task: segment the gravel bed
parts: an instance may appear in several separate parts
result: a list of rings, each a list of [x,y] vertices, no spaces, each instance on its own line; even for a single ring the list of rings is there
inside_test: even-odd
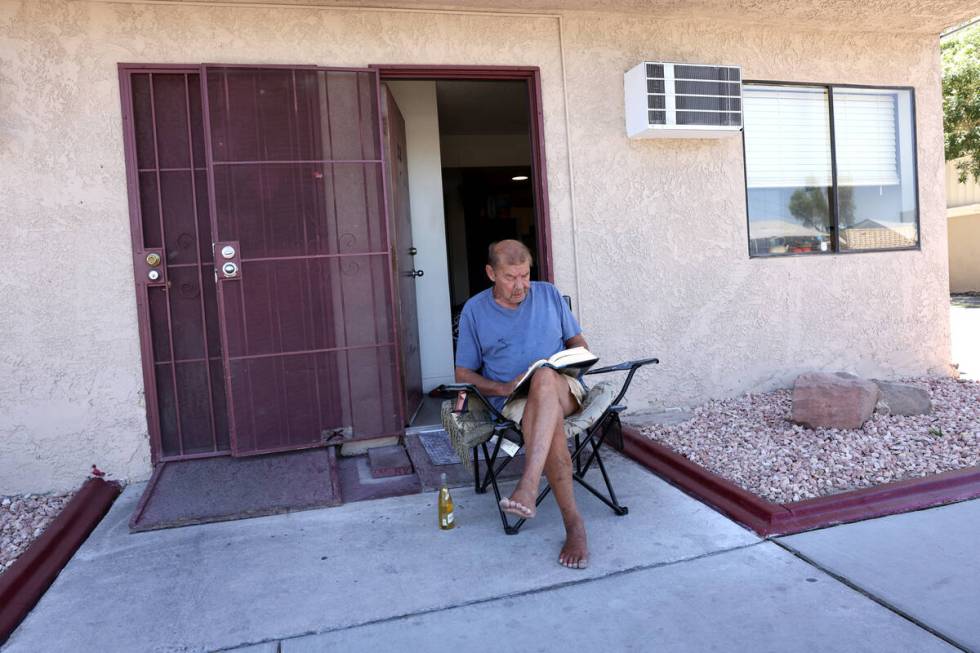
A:
[[[72,493],[46,495],[30,494],[0,497],[0,573],[11,565],[45,529],[71,498]]]
[[[649,424],[642,427],[642,433],[749,491],[774,503],[784,503],[980,465],[980,382],[940,377],[914,377],[899,380],[926,388],[934,405],[932,415],[898,416],[875,414],[859,429],[807,429],[790,422],[792,390],[787,389],[709,402],[692,410],[693,418],[675,424]]]

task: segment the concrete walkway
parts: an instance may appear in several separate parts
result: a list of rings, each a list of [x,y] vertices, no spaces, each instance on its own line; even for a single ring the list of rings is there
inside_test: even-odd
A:
[[[517,537],[503,535],[491,496],[454,489],[460,526],[446,533],[435,526],[434,494],[415,495],[292,514],[131,535],[125,525],[143,488],[130,486],[2,651],[9,653],[44,651],[344,651],[501,651],[740,650],[763,651],[941,651],[978,645],[976,620],[952,609],[963,600],[979,605],[980,562],[974,554],[980,501],[771,541],[764,541],[631,462],[611,454],[609,466],[629,515],[620,518],[582,491],[579,496],[590,529],[592,565],[585,571],[564,570],[555,560],[562,541],[559,515],[551,499]],[[871,581],[888,575],[888,555],[896,556],[891,579],[910,567],[905,535],[927,549],[940,540],[944,565],[930,565],[923,555],[914,576],[930,588],[927,595],[915,584]],[[831,556],[838,547],[850,547],[874,558],[875,577],[855,559],[838,560]],[[876,527],[892,548],[874,549]],[[898,519],[925,520],[920,527],[906,529]],[[921,543],[921,534],[932,530],[937,540]],[[955,569],[957,580],[940,582]]]

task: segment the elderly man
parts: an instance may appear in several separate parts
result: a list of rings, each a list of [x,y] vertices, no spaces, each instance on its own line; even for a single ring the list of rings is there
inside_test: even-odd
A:
[[[530,281],[531,254],[523,244],[515,240],[504,240],[490,246],[486,272],[494,286],[468,299],[461,314],[455,373],[457,382],[473,384],[497,406],[507,418],[520,423],[525,439],[525,465],[523,474],[511,496],[500,501],[503,511],[525,518],[534,517],[542,470],[554,492],[564,521],[566,541],[559,555],[559,563],[570,568],[586,568],[588,561],[586,526],[575,504],[572,480],[572,464],[563,428],[563,419],[579,409],[585,390],[576,378],[545,368],[538,369],[532,376],[528,397],[504,403],[531,363],[567,348],[588,346],[577,323],[554,284]]]

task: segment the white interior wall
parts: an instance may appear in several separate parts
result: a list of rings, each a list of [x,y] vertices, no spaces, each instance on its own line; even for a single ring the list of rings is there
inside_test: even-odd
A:
[[[386,82],[405,120],[411,216],[413,243],[418,252],[415,258],[415,268],[424,271],[424,275],[416,279],[419,333],[423,391],[427,392],[438,385],[454,382],[454,368],[447,254],[444,215],[439,131],[435,81],[392,81]]]

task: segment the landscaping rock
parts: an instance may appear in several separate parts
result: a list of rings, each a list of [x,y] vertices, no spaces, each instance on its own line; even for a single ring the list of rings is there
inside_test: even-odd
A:
[[[809,429],[791,423],[792,388],[708,402],[691,409],[693,419],[671,424],[646,423],[641,432],[695,463],[774,503],[785,503],[980,465],[980,382],[937,376],[922,376],[900,380],[927,389],[933,405],[933,414],[905,416],[876,413],[859,430]]]
[[[801,375],[796,379],[792,396],[792,421],[808,428],[858,429],[871,417],[880,396],[880,391],[874,382],[858,378],[846,373],[831,374],[825,373],[809,373]]]
[[[874,411],[887,415],[901,415],[905,416],[929,414],[933,412],[932,402],[927,391],[923,388],[914,385],[880,380],[872,380],[879,388],[881,395]]]

